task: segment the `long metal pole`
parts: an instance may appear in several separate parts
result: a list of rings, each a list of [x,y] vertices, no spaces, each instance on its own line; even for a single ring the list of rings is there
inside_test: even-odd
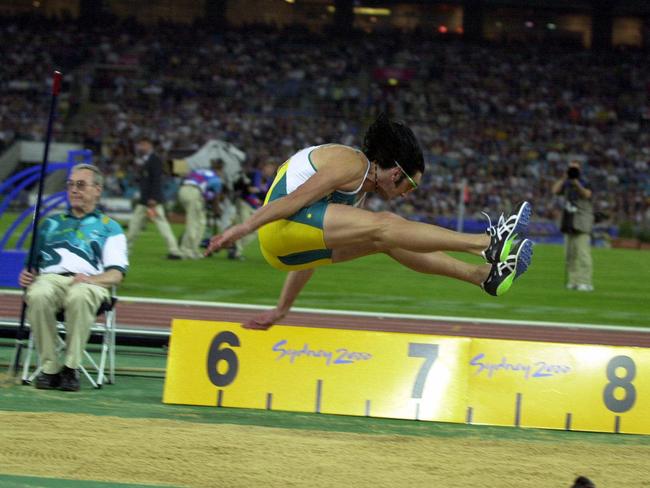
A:
[[[44,183],[47,171],[49,149],[52,133],[52,128],[56,113],[56,106],[62,83],[62,73],[54,70],[52,84],[52,92],[43,157],[38,187],[37,200],[34,208],[31,240],[26,267],[31,273],[34,268],[35,262],[34,254],[36,245]],[[24,348],[27,335],[25,326],[26,306],[26,300],[23,298],[19,325],[16,336],[16,345],[14,357],[10,369],[10,374],[16,376],[20,368],[22,349]]]

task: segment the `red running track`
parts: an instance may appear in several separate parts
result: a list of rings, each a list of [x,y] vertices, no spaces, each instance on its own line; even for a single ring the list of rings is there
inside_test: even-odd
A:
[[[320,313],[292,312],[282,321],[282,325],[362,330],[383,331],[437,335],[568,343],[625,346],[650,347],[650,331],[613,330],[609,328],[592,328],[493,323],[486,321],[449,322],[426,319],[360,316]],[[169,303],[156,303],[132,301],[125,299],[117,303],[117,323],[119,328],[158,329],[169,330],[173,318],[237,322],[242,322],[258,311],[250,309]],[[19,321],[21,302],[21,296],[0,293],[0,320],[14,322]]]

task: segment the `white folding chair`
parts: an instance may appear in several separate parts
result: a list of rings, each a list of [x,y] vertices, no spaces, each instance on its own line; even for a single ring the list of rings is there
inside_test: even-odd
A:
[[[99,333],[103,336],[98,361],[85,349],[83,353],[83,359],[79,369],[88,380],[94,388],[101,388],[104,382],[111,384],[115,383],[115,336],[116,312],[115,307],[117,300],[115,287],[113,286],[111,292],[111,297],[101,304],[97,312],[97,317],[104,317],[104,321],[99,321],[92,326],[91,333]],[[42,370],[39,359],[37,359],[34,371],[30,373],[32,358],[34,351],[34,343],[31,328],[23,367],[22,384],[30,384]],[[65,348],[65,323],[64,310],[57,312],[57,327],[59,332],[57,352],[61,353]],[[108,362],[108,376],[105,370]]]

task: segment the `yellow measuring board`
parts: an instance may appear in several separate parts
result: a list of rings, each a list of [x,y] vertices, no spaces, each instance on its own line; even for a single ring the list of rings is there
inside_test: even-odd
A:
[[[163,401],[167,403],[266,409],[422,420],[614,432],[650,433],[650,349],[523,342],[352,330],[275,326],[267,331],[248,330],[235,323],[183,320],[173,320]]]
[[[466,383],[457,379],[465,378],[470,339],[374,332],[275,326],[267,331],[246,330],[234,323],[173,320],[163,401],[169,403],[232,407],[261,408],[295,411],[457,422],[464,422],[464,406],[467,398]]]
[[[650,349],[639,348],[474,339],[471,346],[469,388],[470,421],[474,423],[574,430],[650,434]]]

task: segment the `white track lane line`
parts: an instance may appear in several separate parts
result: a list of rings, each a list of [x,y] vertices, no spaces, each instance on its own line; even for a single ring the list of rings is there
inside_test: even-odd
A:
[[[484,323],[530,327],[551,327],[568,329],[601,330],[650,333],[650,327],[640,327],[605,324],[590,324],[563,322],[529,321],[485,318],[441,316],[435,315],[401,314],[382,312],[370,312],[294,307],[292,312],[338,316],[368,317],[377,319],[388,318],[443,322],[464,323]],[[192,300],[181,300],[122,296],[118,296],[119,301],[129,303],[145,303],[166,305],[193,306],[255,310],[266,310],[272,306],[219,302],[211,302]],[[0,290],[0,295],[22,295],[22,290]]]

